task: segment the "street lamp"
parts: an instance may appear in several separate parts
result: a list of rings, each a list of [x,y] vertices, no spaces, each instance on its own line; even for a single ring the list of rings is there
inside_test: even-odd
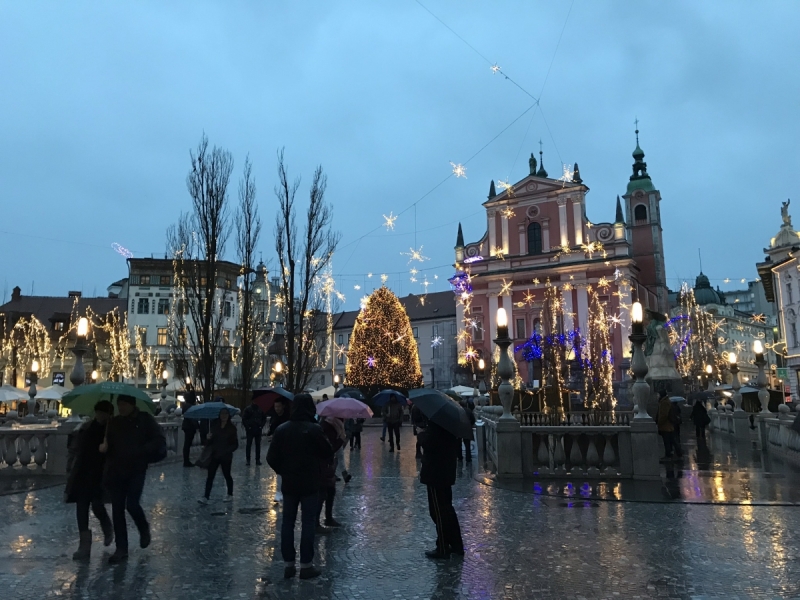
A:
[[[753,344],[753,350],[755,354],[755,363],[758,368],[757,384],[759,389],[758,396],[761,406],[761,414],[770,414],[768,406],[769,402],[769,393],[767,389],[767,379],[765,371],[766,362],[763,353],[764,349],[761,340],[755,340]]]
[[[333,379],[335,391],[339,392],[338,391],[338,389],[340,382],[340,378],[339,374],[335,374]]]
[[[96,383],[99,376],[98,372],[97,370],[93,370],[91,374],[91,378],[93,383]]]
[[[643,345],[648,336],[644,333],[643,318],[643,309],[640,302],[634,302],[631,308],[631,314],[632,332],[629,338],[633,346],[633,352],[631,368],[635,377],[635,382],[632,387],[633,393],[636,400],[636,409],[635,420],[652,420],[648,413],[646,406],[650,389],[645,380],[648,369],[644,354]]]
[[[729,363],[729,369],[732,376],[731,387],[734,391],[733,398],[735,408],[733,409],[736,413],[744,410],[741,408],[742,398],[740,391],[741,385],[738,374],[739,370],[737,362],[737,355],[734,353],[729,353],[728,359]]]
[[[479,391],[481,396],[485,396],[486,392],[485,375],[485,362],[483,358],[481,358],[478,363],[478,367],[480,372],[480,380]],[[485,401],[485,399],[482,400],[482,406]]]
[[[165,368],[162,372],[162,389],[161,396],[162,404],[166,399],[166,395],[167,382],[169,375],[169,373]]]
[[[85,383],[86,376],[83,361],[83,355],[87,352],[88,348],[86,344],[86,340],[88,335],[89,327],[88,319],[85,317],[81,317],[78,322],[76,343],[72,350],[76,358],[74,367],[70,375],[70,380],[75,388]]]
[[[497,328],[496,338],[494,342],[500,350],[499,358],[497,368],[497,373],[501,381],[498,387],[498,394],[500,398],[503,410],[500,420],[507,421],[515,419],[510,411],[513,397],[513,387],[510,382],[510,379],[513,374],[513,367],[508,352],[508,348],[511,343],[508,333],[508,320],[506,312],[504,308],[498,308],[496,316]]]
[[[38,360],[34,359],[32,362],[30,380],[31,384],[28,393],[30,399],[29,408],[33,407],[33,413],[36,413],[35,406],[36,408],[35,400],[36,392],[37,394],[36,384],[38,381],[38,373],[40,366]]]
[[[273,369],[275,373],[276,380],[278,381],[278,385],[282,387],[282,374],[283,366],[281,361],[277,361],[274,366]]]

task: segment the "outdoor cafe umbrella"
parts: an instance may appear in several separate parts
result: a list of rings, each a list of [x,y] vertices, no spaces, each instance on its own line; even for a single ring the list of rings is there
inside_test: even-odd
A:
[[[65,393],[68,391],[65,387],[56,384],[36,391],[36,400],[55,400],[60,401]]]
[[[399,404],[403,406],[408,405],[408,399],[401,393],[391,389],[386,389],[373,396],[371,400],[374,406],[381,407],[388,404],[392,395],[396,396]]]
[[[197,404],[188,409],[183,416],[187,418],[201,420],[209,420],[218,418],[219,414],[222,409],[227,409],[231,417],[240,413],[239,409],[223,402],[206,402],[208,403]]]
[[[370,418],[373,414],[372,410],[364,403],[356,399],[342,396],[344,397],[334,398],[318,403],[316,407],[318,414],[323,417],[334,417],[342,419],[347,419]]]
[[[146,411],[152,414],[156,411],[152,398],[145,391],[130,385],[118,382],[106,381],[101,383],[82,385],[71,390],[62,396],[61,401],[63,406],[71,409],[73,413],[85,415],[93,414],[95,404],[101,400],[111,400],[116,408],[117,402],[117,396],[124,395],[135,397],[136,407],[140,410]]]
[[[0,402],[15,402],[24,400],[18,395],[14,392],[10,391],[6,389],[0,389]],[[25,399],[28,400],[27,396]]]
[[[283,398],[291,402],[295,395],[281,387],[274,388],[268,387],[264,388],[257,388],[252,391],[252,401],[265,413],[269,412],[273,407],[278,398]]]
[[[465,411],[456,401],[440,391],[428,388],[422,388],[409,391],[409,400],[432,422],[453,434],[457,438],[473,440],[472,425]]]
[[[0,395],[3,392],[7,392],[0,397],[7,398],[1,401],[29,400],[29,396],[28,391],[20,388],[18,388],[9,384],[4,385],[0,386]],[[14,395],[13,399],[11,396]]]

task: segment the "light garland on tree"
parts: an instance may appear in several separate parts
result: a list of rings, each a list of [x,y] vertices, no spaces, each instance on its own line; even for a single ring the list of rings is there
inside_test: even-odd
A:
[[[584,399],[588,403],[591,398],[591,407],[595,409],[614,409],[616,405],[613,390],[613,360],[609,326],[609,319],[606,314],[604,306],[599,297],[597,291],[588,286],[589,301],[588,324],[588,329],[582,350],[582,359],[584,370]]]

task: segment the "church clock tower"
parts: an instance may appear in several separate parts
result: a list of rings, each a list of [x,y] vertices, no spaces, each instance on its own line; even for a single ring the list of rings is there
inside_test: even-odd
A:
[[[658,305],[650,308],[666,314],[669,308],[660,209],[661,194],[654,186],[648,173],[643,151],[640,147],[638,137],[639,131],[637,126],[636,133],[636,147],[633,153],[633,173],[627,186],[627,190],[623,197],[625,206],[628,238],[631,244],[632,256],[640,270],[638,278],[640,283],[648,287],[658,297]]]

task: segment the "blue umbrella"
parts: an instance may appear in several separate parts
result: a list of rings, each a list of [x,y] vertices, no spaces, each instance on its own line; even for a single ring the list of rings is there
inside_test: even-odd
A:
[[[222,409],[227,409],[232,417],[238,414],[241,410],[223,402],[208,402],[201,404],[197,404],[189,409],[184,413],[184,417],[193,419],[204,420],[209,420],[218,418],[219,414]]]
[[[404,395],[394,390],[386,389],[373,396],[371,400],[374,406],[381,407],[388,404],[392,395],[396,395],[398,402],[402,405],[408,405],[408,400]]]

